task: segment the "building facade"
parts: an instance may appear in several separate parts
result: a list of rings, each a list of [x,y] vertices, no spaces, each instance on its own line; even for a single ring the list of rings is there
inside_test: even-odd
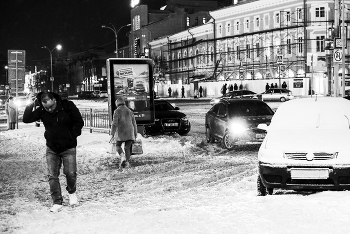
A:
[[[305,0],[261,0],[250,2],[238,2],[237,4],[210,12],[211,20],[203,25],[188,29],[178,33],[154,40],[149,43],[151,50],[151,57],[163,57],[167,58],[168,68],[166,75],[168,84],[186,84],[198,81],[210,81],[218,83],[211,86],[220,85],[224,82],[235,83],[241,83],[247,89],[257,92],[264,91],[266,83],[272,83],[280,86],[285,81],[288,87],[296,95],[306,95],[310,93],[327,94],[334,88],[334,82],[339,90],[341,83],[334,79],[342,70],[337,62],[333,62],[333,52],[340,49],[328,46],[336,38],[340,38],[343,27],[339,2],[324,0],[313,1]],[[350,37],[347,29],[349,20],[349,1],[345,1],[344,28],[345,39]],[[345,74],[348,74],[349,64],[348,59],[349,49],[345,48]],[[217,91],[207,92],[213,95],[219,95]],[[348,39],[340,40],[346,43]]]

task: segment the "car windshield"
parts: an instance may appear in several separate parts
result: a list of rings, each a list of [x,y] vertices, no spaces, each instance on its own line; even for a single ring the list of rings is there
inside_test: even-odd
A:
[[[231,103],[228,107],[228,112],[230,117],[239,116],[256,116],[269,115],[273,115],[274,113],[268,105],[262,102],[241,102],[237,103]]]
[[[320,105],[307,105],[289,106],[285,106],[281,105],[273,118],[272,122],[271,127],[275,128],[284,129],[349,129],[350,125],[350,118],[349,114],[344,113],[342,109],[338,106],[328,106],[325,108]]]
[[[166,102],[161,102],[163,103],[155,103],[155,111],[165,111],[174,110],[174,108],[171,104]]]

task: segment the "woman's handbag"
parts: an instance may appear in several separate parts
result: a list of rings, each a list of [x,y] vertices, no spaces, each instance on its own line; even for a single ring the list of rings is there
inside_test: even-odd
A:
[[[111,146],[109,152],[109,153],[114,154],[116,154],[116,142],[112,137],[111,140],[109,142]]]
[[[142,142],[141,139],[136,139],[132,145],[131,150],[131,154],[134,155],[139,154],[143,154]]]

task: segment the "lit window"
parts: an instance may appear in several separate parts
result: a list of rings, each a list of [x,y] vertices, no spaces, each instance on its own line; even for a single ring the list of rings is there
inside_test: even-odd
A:
[[[298,53],[303,53],[303,38],[302,37],[298,37]]]
[[[325,7],[316,7],[315,9],[316,17],[318,18],[325,17]]]
[[[187,17],[187,26],[190,26],[190,19],[191,18]]]
[[[324,41],[325,37],[323,36],[317,36],[316,39],[316,51],[319,52],[324,52]]]
[[[291,40],[289,37],[287,40],[287,54],[292,54],[292,49]]]
[[[250,49],[250,45],[246,45],[246,56],[247,58],[251,58]]]
[[[213,47],[210,47],[210,61],[213,62],[214,60],[214,51]]]
[[[280,23],[280,15],[281,14],[277,13],[275,15],[275,23],[278,24]]]

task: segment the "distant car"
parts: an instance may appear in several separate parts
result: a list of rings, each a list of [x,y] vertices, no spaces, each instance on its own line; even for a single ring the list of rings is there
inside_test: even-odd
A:
[[[90,99],[95,98],[95,94],[94,96],[93,91],[82,91],[82,92],[78,94],[78,98],[85,99]]]
[[[101,91],[99,95],[100,98],[108,98],[108,94],[107,91]]]
[[[68,97],[68,93],[66,92],[59,92],[60,97],[63,99],[67,99]]]
[[[206,114],[205,119],[206,139],[209,144],[217,140],[221,141],[222,146],[227,149],[231,149],[238,145],[253,144],[261,144],[266,134],[265,131],[257,128],[258,124],[264,123],[269,124],[274,113],[270,107],[265,102],[255,99],[229,99],[227,100],[223,99],[213,106]]]
[[[168,132],[175,132],[181,135],[186,135],[190,131],[191,127],[190,122],[184,113],[180,112],[178,107],[175,107],[167,101],[163,100],[154,100],[155,116],[155,120],[154,124],[150,124],[144,125],[144,135],[151,135]]]
[[[18,97],[14,97],[14,104],[19,108],[24,107],[31,103],[32,102],[32,98],[28,96],[16,96]]]
[[[263,196],[267,194],[272,194],[274,188],[301,190],[319,189],[324,190],[341,189],[350,189],[350,108],[349,101],[343,98],[327,97],[308,98],[296,99],[280,105],[268,126],[262,124],[257,127],[268,132],[258,152],[258,164],[259,164],[257,185],[258,195]]]
[[[350,89],[345,90],[345,94],[344,92],[345,96],[350,96]]]
[[[252,91],[248,90],[238,90],[234,91],[231,91],[225,94],[220,97],[214,98],[210,101],[210,104],[213,105],[217,103],[222,99],[226,99],[241,98],[257,98],[256,93]]]
[[[279,88],[271,88],[266,91],[262,93],[261,94],[262,100],[265,101],[279,101],[284,102],[288,100],[290,100],[294,98],[291,91],[287,89]]]

